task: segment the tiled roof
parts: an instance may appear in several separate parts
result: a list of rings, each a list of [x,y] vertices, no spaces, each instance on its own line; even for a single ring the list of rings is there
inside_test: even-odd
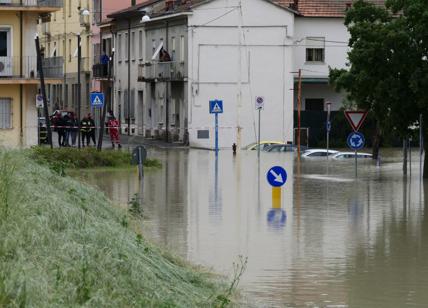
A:
[[[299,15],[307,17],[344,17],[347,7],[351,5],[356,0],[267,0],[285,8],[289,8],[299,13]],[[209,2],[211,0],[180,0],[181,4],[175,5],[172,10],[166,10],[165,0],[147,0],[139,4],[111,14],[108,16],[113,18],[129,16],[136,12],[140,9],[147,6],[153,6],[153,16],[157,16],[176,12],[189,10],[193,7],[205,2]],[[386,0],[368,0],[371,2],[382,7]]]
[[[285,7],[293,6],[302,16],[313,17],[342,17],[345,15],[346,9],[349,6],[355,1],[351,0],[293,0],[273,0],[273,2]],[[371,0],[369,1],[377,5],[383,6],[385,2],[384,0]]]

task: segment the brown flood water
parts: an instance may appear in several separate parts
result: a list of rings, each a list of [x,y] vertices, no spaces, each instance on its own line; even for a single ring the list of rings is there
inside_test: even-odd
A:
[[[232,264],[241,256],[248,257],[248,266],[240,285],[251,306],[260,307],[428,307],[428,220],[424,189],[428,192],[428,183],[420,183],[418,157],[413,156],[412,176],[404,179],[402,175],[401,155],[400,151],[388,151],[383,155],[389,158],[378,168],[372,161],[359,164],[358,180],[354,180],[354,161],[301,160],[300,165],[292,153],[262,153],[259,167],[256,152],[244,151],[234,158],[230,151],[221,152],[217,161],[213,152],[198,150],[149,150],[149,156],[162,160],[163,169],[146,171],[142,192],[136,171],[90,171],[80,173],[79,177],[102,190],[115,202],[125,205],[135,194],[139,194],[146,219],[141,224],[146,235],[156,242],[188,260],[227,275],[232,274]],[[282,191],[282,211],[272,211],[272,190],[266,180],[266,172],[274,165],[284,166],[288,173],[288,180]]]

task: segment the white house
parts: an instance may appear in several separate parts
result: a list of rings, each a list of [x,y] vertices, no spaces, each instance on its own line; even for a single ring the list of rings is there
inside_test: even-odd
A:
[[[192,147],[210,148],[214,147],[214,116],[209,113],[209,101],[215,99],[223,100],[225,112],[219,116],[219,145],[224,148],[236,143],[238,147],[256,141],[258,121],[255,99],[257,95],[265,98],[265,104],[261,118],[261,134],[264,138],[293,142],[293,96],[289,89],[293,87],[293,59],[294,11],[266,0],[214,0],[189,2],[177,1],[163,1],[159,12],[153,7],[150,21],[145,22],[147,43],[146,59],[150,59],[149,63],[145,63],[139,79],[146,83],[146,102],[151,108],[151,135],[173,136],[179,140],[187,140]],[[160,59],[160,50],[167,51],[171,59],[167,61]]]
[[[239,148],[257,140],[258,115],[255,106],[255,98],[260,95],[265,99],[265,105],[261,115],[261,139],[293,142],[293,114],[297,106],[298,71],[302,72],[301,110],[325,111],[327,101],[332,103],[332,110],[339,110],[345,95],[335,92],[328,83],[329,68],[346,68],[349,34],[344,24],[344,14],[353,1],[325,0],[321,1],[313,0],[150,0],[122,12],[117,21],[116,45],[126,49],[123,38],[128,30],[123,23],[123,17],[128,18],[132,11],[140,17],[144,14],[151,17],[141,21],[140,27],[144,27],[145,52],[144,59],[139,59],[138,79],[141,84],[134,87],[144,91],[141,120],[137,123],[141,128],[137,131],[147,137],[164,138],[169,141],[184,141],[194,147],[210,148],[214,147],[214,116],[209,113],[209,101],[214,99],[223,100],[225,112],[219,116],[220,147],[230,147],[235,142]],[[123,105],[121,95],[116,95],[116,107]],[[118,62],[117,80],[123,80]],[[384,3],[380,0],[372,0],[379,5]],[[130,79],[134,84],[134,72]]]

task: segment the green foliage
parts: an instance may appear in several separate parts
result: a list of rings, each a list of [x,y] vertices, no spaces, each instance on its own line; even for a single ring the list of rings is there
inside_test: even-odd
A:
[[[56,166],[61,163],[64,168],[82,168],[105,167],[116,167],[130,164],[131,156],[127,151],[114,151],[110,150],[98,151],[94,148],[84,148],[80,149],[72,148],[56,148],[52,149],[48,147],[33,147],[30,152],[30,156],[37,161],[43,163],[47,163],[52,166]]]
[[[141,235],[137,235],[128,226],[132,218],[127,211],[113,206],[103,193],[67,177],[62,177],[48,168],[39,164],[18,152],[8,153],[0,153],[0,168],[12,167],[0,173],[2,188],[6,178],[10,184],[6,197],[2,197],[2,209],[7,198],[9,210],[6,218],[4,211],[0,211],[0,293],[0,306],[60,307],[74,307],[79,306],[100,307],[211,307],[220,304],[216,299],[221,293],[222,303],[230,299],[231,289],[236,288],[236,282],[228,287],[213,280],[211,275],[196,270],[174,257],[167,257],[165,252],[147,243]]]

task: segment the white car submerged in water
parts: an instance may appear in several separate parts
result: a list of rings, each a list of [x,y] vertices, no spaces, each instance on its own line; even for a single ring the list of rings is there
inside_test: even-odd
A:
[[[338,160],[351,159],[355,159],[355,152],[339,152],[332,156],[332,158]],[[366,153],[357,153],[357,158],[360,159],[370,159],[372,158],[372,154]]]
[[[339,152],[335,150],[319,149],[308,149],[303,152],[301,156],[303,158],[326,158],[327,156],[327,154],[330,158],[331,156],[336,154],[339,153]]]

